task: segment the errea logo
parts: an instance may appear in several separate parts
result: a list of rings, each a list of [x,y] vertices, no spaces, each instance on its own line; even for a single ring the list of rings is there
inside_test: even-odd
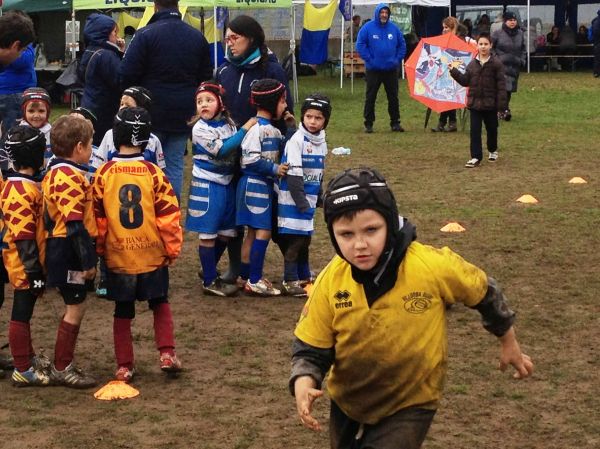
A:
[[[333,200],[333,204],[337,205],[346,202],[353,201],[357,201],[358,199],[358,195],[354,194],[350,195],[347,195],[342,197],[336,198],[337,199]]]
[[[335,307],[336,309],[347,308],[351,308],[353,304],[351,300],[349,299],[351,295],[347,290],[341,291],[342,290],[338,291],[334,294],[334,298],[336,299],[337,303],[335,303]]]

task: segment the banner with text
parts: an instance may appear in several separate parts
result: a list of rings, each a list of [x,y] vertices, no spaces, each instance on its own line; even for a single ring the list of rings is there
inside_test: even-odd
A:
[[[290,8],[293,0],[179,0],[179,7],[199,7],[210,8],[217,6],[235,8]],[[118,9],[154,6],[154,0],[73,0],[73,7],[75,10],[98,9]]]

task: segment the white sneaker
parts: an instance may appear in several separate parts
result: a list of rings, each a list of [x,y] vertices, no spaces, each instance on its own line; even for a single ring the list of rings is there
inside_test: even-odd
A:
[[[476,167],[480,165],[480,160],[475,158],[473,158],[468,161],[467,162],[465,165],[466,168],[472,168]]]
[[[489,155],[488,159],[490,162],[494,162],[498,159],[498,155],[499,156],[497,151],[493,151],[495,152],[490,152]]]
[[[248,280],[245,285],[244,289],[246,293],[262,296],[278,296],[282,293],[277,289],[272,286],[271,282],[264,278],[253,284]]]

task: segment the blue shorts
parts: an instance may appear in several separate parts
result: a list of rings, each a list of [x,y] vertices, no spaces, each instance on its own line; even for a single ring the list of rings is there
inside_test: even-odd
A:
[[[273,181],[267,179],[245,175],[238,182],[236,197],[236,226],[248,226],[257,229],[272,230],[272,213],[273,185]]]
[[[113,300],[119,302],[123,302],[141,300],[149,300],[165,298],[168,296],[169,278],[168,267],[161,267],[154,271],[146,273],[136,274],[129,274],[115,273],[108,270],[107,275],[107,299]]]
[[[194,177],[193,176],[191,184],[187,215],[185,224],[186,230],[200,233],[200,237],[208,239],[216,238],[218,234],[233,237],[236,235],[235,226],[235,188],[232,184],[224,185],[203,179]]]

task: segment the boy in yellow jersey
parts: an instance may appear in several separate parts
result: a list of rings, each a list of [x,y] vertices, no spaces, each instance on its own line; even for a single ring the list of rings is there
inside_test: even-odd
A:
[[[512,364],[517,370],[514,377],[525,378],[533,372],[532,360],[520,351],[513,326],[514,316],[495,280],[447,248],[438,249],[416,242],[415,226],[398,215],[395,199],[384,178],[375,170],[363,168],[344,171],[330,182],[324,197],[324,215],[333,245],[338,254],[318,277],[295,330],[290,388],[296,399],[297,410],[303,426],[320,431],[320,424],[311,415],[313,401],[324,393],[320,389],[325,374],[330,370],[327,385],[331,400],[330,435],[332,449],[415,449],[421,447],[439,403],[447,367],[446,304],[460,302],[479,311],[485,328],[499,337],[501,349],[501,370]]]
[[[171,185],[160,168],[150,162],[144,160],[143,153],[150,137],[150,114],[143,108],[123,108],[117,114],[113,128],[113,139],[118,152],[112,160],[100,166],[96,172],[94,180],[94,202],[99,233],[97,244],[98,254],[105,257],[107,268],[107,298],[115,301],[113,332],[117,364],[116,379],[127,382],[131,381],[135,373],[131,322],[135,315],[135,300],[147,300],[154,317],[155,343],[160,355],[160,367],[164,372],[173,373],[180,371],[182,366],[174,351],[175,346],[172,315],[168,298],[168,267],[179,255],[182,243],[182,230],[180,224],[180,211],[177,199]]]
[[[92,281],[95,277],[96,255],[93,241],[97,234],[91,197],[91,187],[86,177],[87,171],[86,165],[90,158],[92,147],[93,128],[89,121],[77,116],[62,116],[55,122],[50,135],[52,151],[56,157],[48,164],[46,174],[42,182],[42,189],[44,197],[44,219],[47,238],[46,265],[48,273],[47,287],[57,287],[67,308],[58,328],[55,349],[54,364],[51,374],[53,384],[76,388],[89,388],[96,385],[97,381],[73,364],[74,352],[81,323],[85,312],[84,303],[87,291],[86,282]]]
[[[13,306],[9,326],[9,341],[14,367],[12,375],[12,383],[16,386],[46,386],[50,384],[50,378],[48,370],[50,363],[45,357],[36,357],[33,350],[30,326],[30,322],[37,298],[43,294],[45,286],[45,275],[43,265],[45,245],[43,218],[42,195],[36,177],[43,166],[46,141],[43,133],[37,129],[26,126],[15,126],[9,130],[4,149],[13,169],[7,173],[1,195],[2,212],[5,224],[3,258],[14,292]],[[44,366],[39,365],[43,359]]]

